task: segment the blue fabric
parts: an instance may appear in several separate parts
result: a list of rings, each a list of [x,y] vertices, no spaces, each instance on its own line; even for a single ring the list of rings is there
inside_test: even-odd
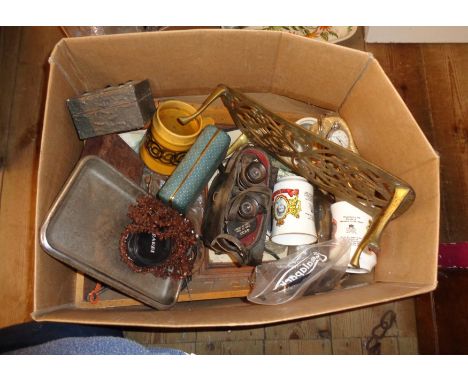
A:
[[[178,349],[155,347],[146,347],[134,341],[125,338],[101,336],[95,336],[93,337],[70,337],[53,340],[39,345],[22,348],[3,354],[16,355],[185,355],[188,354]]]
[[[123,333],[121,328],[115,327],[98,326],[62,323],[38,322],[29,322],[0,329],[0,354],[18,349],[37,345],[54,340],[67,337],[81,337],[102,336],[123,337]]]
[[[92,354],[103,355],[177,355],[188,354],[178,349],[155,347],[146,347],[134,341],[124,338],[122,329],[117,327],[111,327],[73,324],[30,322],[0,329],[0,354],[21,355],[88,355]]]

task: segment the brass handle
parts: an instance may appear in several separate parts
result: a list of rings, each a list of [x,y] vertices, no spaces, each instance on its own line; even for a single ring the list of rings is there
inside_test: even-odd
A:
[[[248,143],[249,141],[248,137],[244,134],[241,134],[230,146],[227,152],[227,156],[231,155],[234,152],[241,147]]]
[[[396,186],[393,196],[388,205],[381,215],[375,220],[357,248],[350,262],[351,266],[355,268],[359,268],[359,262],[361,254],[366,248],[370,248],[374,253],[378,254],[380,250],[379,243],[382,232],[394,213],[398,208],[410,191],[410,187],[400,186]]]
[[[178,120],[182,125],[185,125],[191,121],[196,118],[213,102],[227,91],[227,87],[223,85],[219,85],[208,97],[194,114],[186,117],[179,117]]]

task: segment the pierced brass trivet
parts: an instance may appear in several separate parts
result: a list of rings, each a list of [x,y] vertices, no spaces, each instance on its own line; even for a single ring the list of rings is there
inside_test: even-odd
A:
[[[367,161],[358,155],[297,125],[282,118],[241,93],[223,85],[219,85],[207,98],[194,115],[180,119],[181,123],[186,124],[203,112],[214,100],[220,97],[236,125],[248,138],[250,142],[263,148],[292,170],[320,188],[350,203],[373,216],[373,224],[352,257],[351,265],[358,268],[360,255],[366,247],[377,253],[379,252],[379,241],[382,231],[390,220],[399,216],[406,211],[415,199],[415,194],[411,186],[377,166]]]

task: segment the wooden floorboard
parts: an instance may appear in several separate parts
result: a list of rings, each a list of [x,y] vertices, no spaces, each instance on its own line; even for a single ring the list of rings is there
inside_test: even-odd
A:
[[[428,93],[431,106],[431,113],[434,126],[437,126],[433,142],[435,148],[441,156],[441,194],[444,211],[441,221],[441,242],[447,243],[454,242],[460,242],[468,240],[468,116],[468,44],[424,44],[422,48]]]
[[[396,325],[389,329],[382,344],[382,354],[400,354],[400,338],[405,338],[401,342],[405,354],[417,354],[417,330],[415,318],[413,298],[398,301],[331,315],[285,323],[252,328],[239,328],[212,330],[195,330],[187,331],[131,329],[125,332],[126,337],[150,346],[170,346],[182,350],[195,344],[196,354],[212,355],[223,354],[366,354],[365,346],[375,326],[379,324],[382,315],[390,309],[397,313]],[[239,348],[243,342],[245,346],[244,350]],[[263,346],[258,345],[263,342]]]
[[[435,351],[431,351],[432,344],[429,342],[430,349],[423,348],[423,352],[427,354],[440,354],[449,355],[451,354],[464,355],[468,354],[468,303],[468,269],[441,269],[439,272],[439,283],[438,287],[433,294],[433,317],[435,317],[435,329],[437,337],[436,342]],[[431,336],[430,329],[422,325],[421,328],[427,331],[420,334],[423,338],[428,335]]]
[[[361,338],[337,338],[332,340],[332,347],[334,355],[359,355],[363,354],[363,349],[362,342]]]
[[[407,105],[429,141],[440,156],[441,166],[441,208],[440,241],[444,243],[467,241],[468,235],[468,165],[468,44],[366,44],[365,49],[374,55]]]
[[[315,339],[330,338],[330,320],[328,316],[325,316],[317,318],[307,319],[279,325],[269,325],[265,327],[265,339],[270,340],[304,340]]]
[[[378,60],[413,114],[430,143],[440,155],[441,191],[441,214],[439,239],[441,243],[468,242],[468,48],[468,44],[367,44],[366,49],[372,52]],[[465,314],[460,309],[459,299],[465,299],[463,283],[463,271],[459,274],[450,274],[450,277],[439,277],[439,285],[437,291],[416,298],[413,317],[417,317],[418,323],[409,321],[412,333],[416,327],[418,334],[418,345],[405,336],[405,331],[400,331],[398,340],[400,354],[408,354],[416,349],[423,354],[445,354],[465,352],[468,339]]]
[[[418,344],[418,350],[419,354],[427,355],[434,354],[439,354],[439,342],[436,319],[436,313],[434,297],[434,293],[428,293],[415,297],[415,317],[417,322]]]
[[[32,308],[33,258],[35,205],[37,171],[40,136],[42,125],[42,116],[45,98],[45,90],[47,83],[47,59],[50,52],[62,34],[54,28],[33,27],[19,30],[7,28],[1,30],[4,38],[12,37],[12,44],[18,39],[17,34],[21,35],[19,47],[5,47],[11,51],[6,58],[6,66],[14,66],[8,71],[14,79],[5,82],[11,87],[8,82],[14,81],[14,88],[10,89],[9,97],[2,99],[3,108],[10,106],[6,130],[2,130],[2,165],[0,205],[0,251],[3,261],[0,271],[0,278],[7,287],[0,290],[0,299],[3,305],[9,308],[0,310],[0,326],[4,326],[6,322],[18,322],[29,321]],[[5,57],[2,52],[2,65]],[[10,273],[14,269],[14,274]]]
[[[13,95],[15,91],[15,83],[17,76],[17,65],[19,58],[19,52],[21,40],[21,28],[17,27],[11,28],[4,27],[0,29],[0,82],[2,89],[0,93],[0,183],[0,196],[2,191],[4,169],[6,165],[9,132],[11,112],[13,105]],[[0,211],[1,213],[1,204]]]

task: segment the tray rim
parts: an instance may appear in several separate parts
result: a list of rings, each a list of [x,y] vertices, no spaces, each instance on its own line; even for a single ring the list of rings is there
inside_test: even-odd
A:
[[[163,304],[149,297],[137,289],[133,289],[128,287],[122,282],[97,270],[86,268],[83,262],[73,258],[68,257],[63,253],[55,248],[50,242],[47,237],[47,231],[52,220],[64,202],[69,190],[76,181],[86,166],[89,166],[89,162],[98,162],[114,171],[116,175],[144,194],[147,192],[124,176],[110,164],[97,156],[93,155],[89,155],[79,160],[76,166],[65,183],[62,189],[53,203],[40,229],[40,242],[41,246],[47,254],[79,271],[92,277],[139,301],[159,310],[165,310],[169,309],[176,304],[178,296],[182,288],[183,280],[178,281],[176,296],[170,304]]]

